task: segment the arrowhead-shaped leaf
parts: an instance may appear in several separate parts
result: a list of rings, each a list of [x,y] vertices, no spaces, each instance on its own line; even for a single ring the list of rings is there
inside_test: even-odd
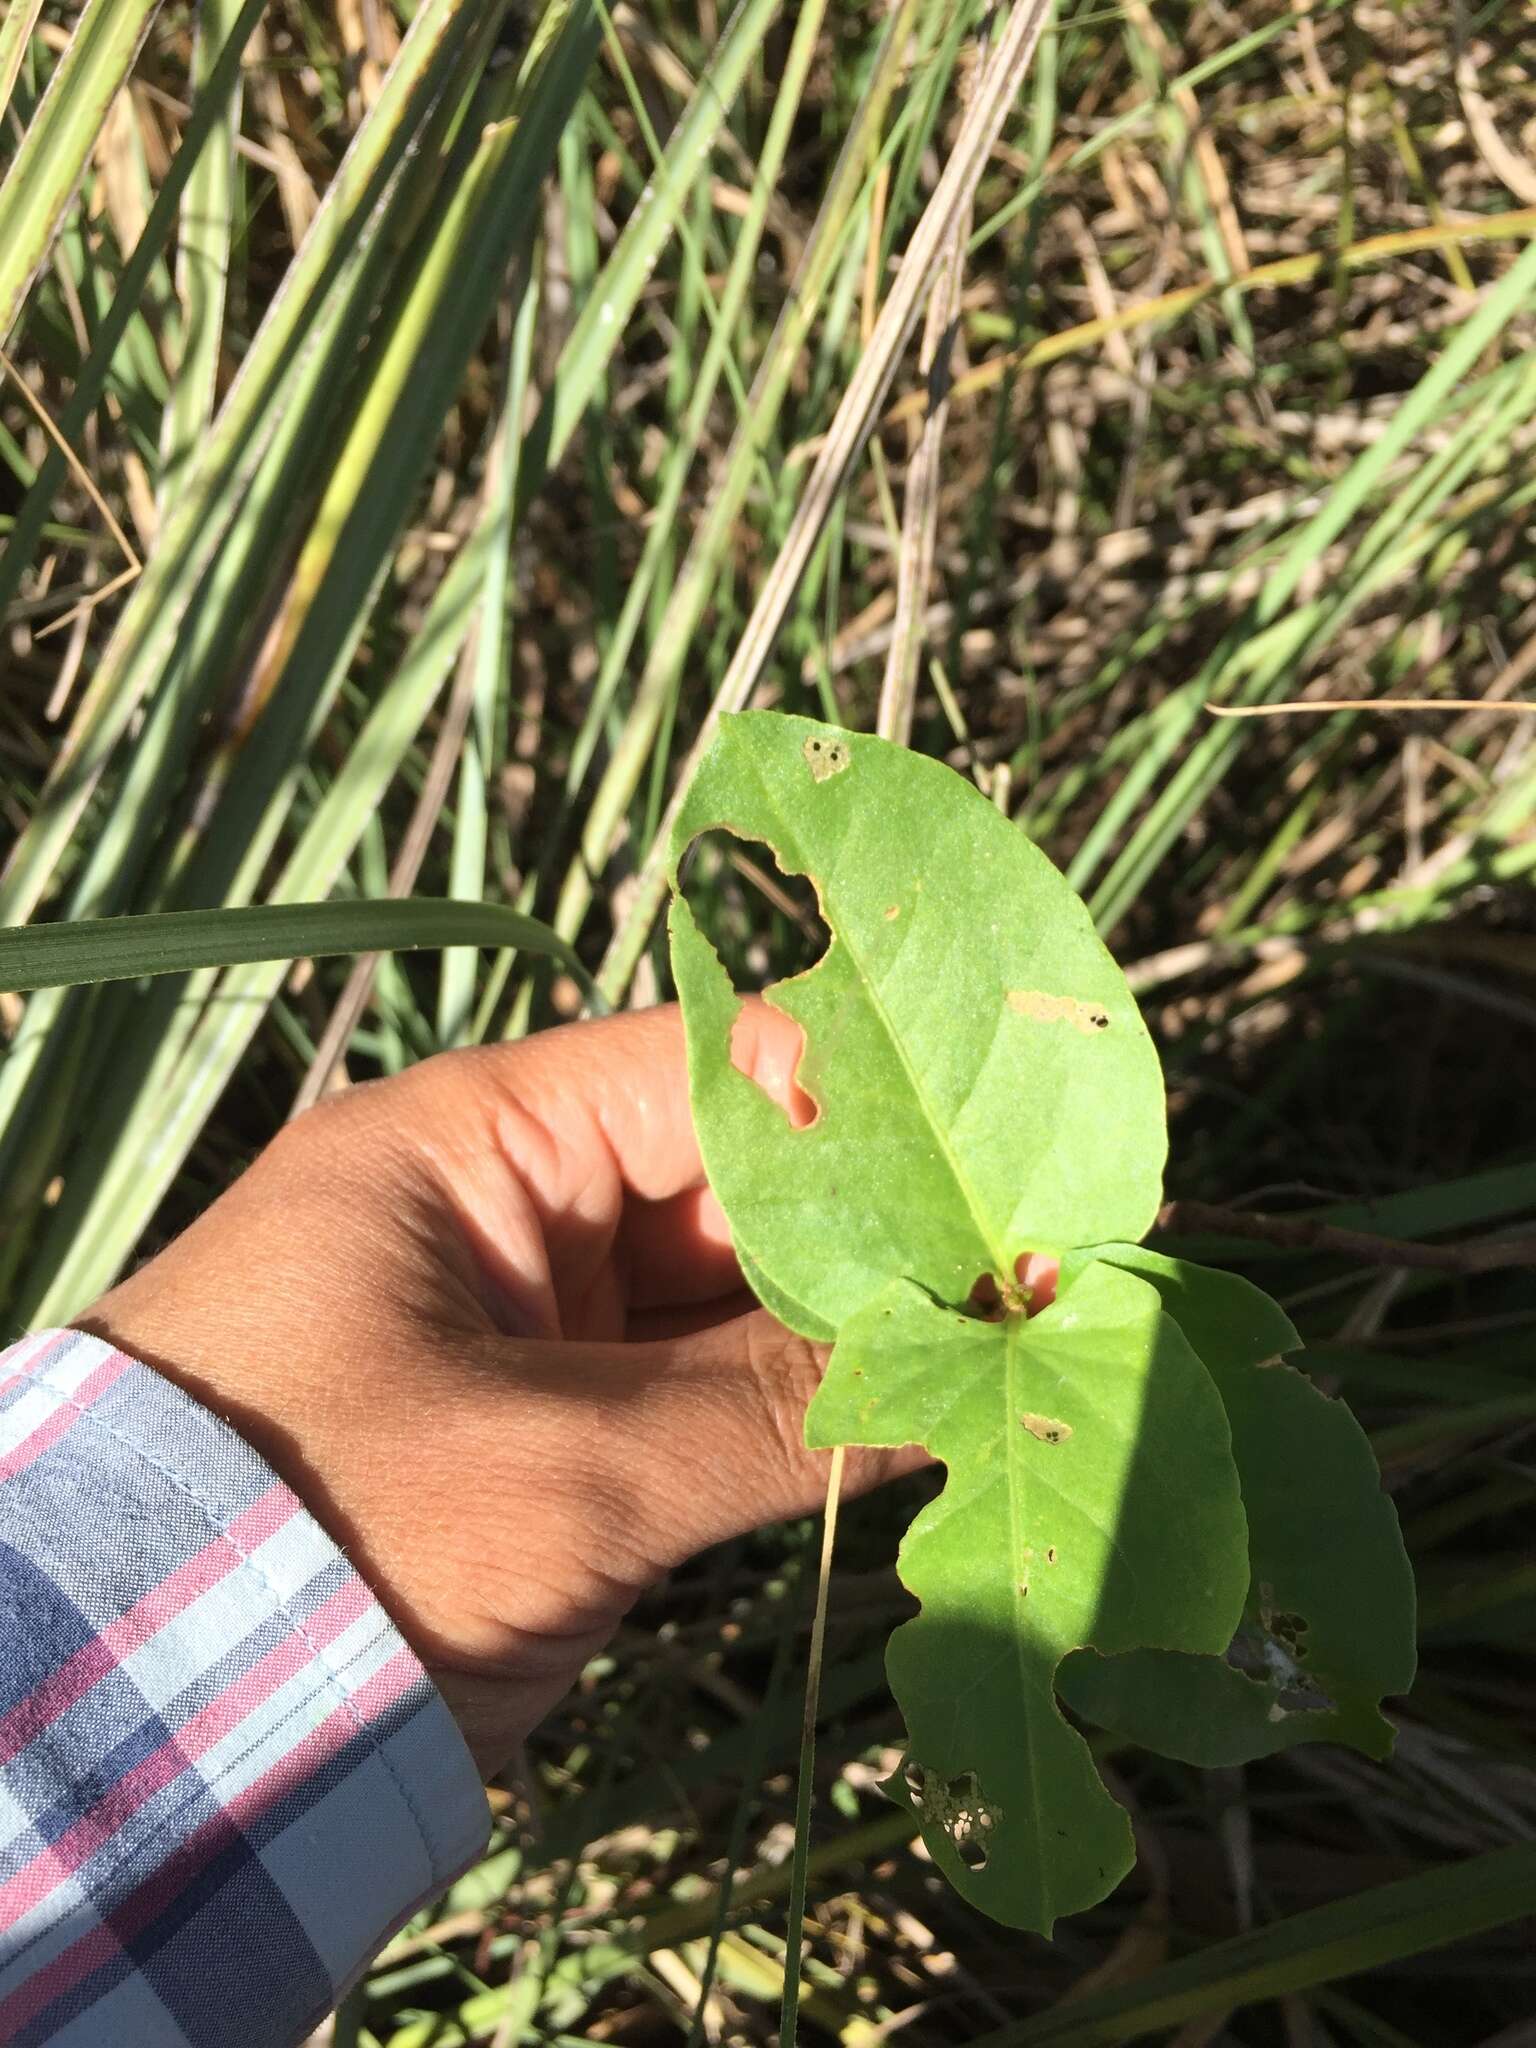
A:
[[[680,894],[671,907],[672,959],[687,1029],[694,1116],[707,1171],[737,1240],[795,1328],[824,1336],[896,1277],[913,1280],[942,1300],[963,1301],[982,1272],[1011,1282],[1018,1254],[1143,1235],[1156,1214],[1166,1144],[1160,1066],[1133,999],[1080,902],[1046,858],[971,786],[944,765],[887,743],[774,713],[729,716],[694,780],[671,846],[673,870],[695,836],[715,826],[769,844],[783,872],[811,878],[833,941],[820,964],[769,991],[767,1000],[802,1024],[807,1044],[797,1077],[820,1110],[814,1125],[798,1131],[730,1061],[730,1031],[740,1000]]]
[[[672,962],[684,1013],[695,1124],[710,1181],[727,1214],[746,1279],[785,1324],[837,1347],[806,1423],[810,1443],[923,1444],[949,1468],[943,1491],[910,1527],[900,1567],[923,1612],[893,1636],[888,1663],[911,1749],[897,1793],[915,1803],[932,1853],[960,1890],[999,1919],[1038,1930],[1104,1896],[1132,1862],[1130,1828],[1057,1703],[1172,1756],[1227,1763],[1321,1734],[1382,1754],[1391,1737],[1378,1702],[1412,1679],[1412,1589],[1399,1537],[1364,1439],[1348,1413],[1274,1360],[1296,1341],[1281,1311],[1245,1283],[1137,1250],[1156,1213],[1165,1145],[1161,1072],[1131,994],[1076,897],[1037,849],[950,769],[882,742],[772,713],[727,718],[692,785],[670,846]],[[730,1060],[740,998],[678,889],[680,860],[713,827],[768,843],[783,871],[810,877],[833,938],[823,962],[767,993],[806,1033],[797,1076],[818,1114],[800,1130]],[[1028,1318],[1015,1278],[1025,1252],[1062,1257],[1056,1303]],[[994,1323],[972,1312],[974,1283],[989,1275],[1005,1313]]]
[[[900,1574],[924,1610],[891,1637],[887,1669],[908,1729],[907,1786],[932,1854],[960,1890],[999,1920],[1048,1933],[1056,1917],[1098,1901],[1133,1863],[1130,1822],[1101,1783],[1086,1743],[1062,1718],[1055,1697],[1056,1668],[1065,1654],[1086,1644],[1109,1654],[1151,1644],[1189,1652],[1221,1652],[1237,1626],[1248,1581],[1246,1532],[1223,1407],[1209,1376],[1144,1279],[1100,1263],[1078,1271],[1049,1310],[990,1323],[937,1304],[911,1284],[897,1283],[845,1324],[806,1425],[810,1443],[923,1444],[949,1467],[944,1492],[914,1520],[901,1549]]]
[[[1209,1371],[1226,1409],[1249,1528],[1251,1579],[1242,1628],[1228,1660],[1144,1651],[1124,1657],[1073,1657],[1061,1672],[1061,1693],[1082,1716],[1161,1754],[1212,1767],[1245,1762],[1303,1740],[1333,1740],[1380,1758],[1390,1751],[1394,1730],[1379,1710],[1382,1697],[1408,1691],[1415,1671],[1415,1602],[1411,1569],[1368,1442],[1350,1411],[1279,1360],[1300,1342],[1279,1307],[1242,1279],[1128,1246],[1103,1246],[1097,1255],[1150,1281]]]

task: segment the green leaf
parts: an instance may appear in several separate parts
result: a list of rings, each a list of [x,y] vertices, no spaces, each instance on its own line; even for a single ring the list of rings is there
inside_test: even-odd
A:
[[[28,990],[186,972],[195,969],[338,954],[460,945],[508,946],[558,959],[591,996],[590,980],[572,951],[539,921],[497,904],[406,898],[392,900],[263,905],[246,908],[162,913],[0,930],[0,989]]]
[[[802,719],[755,713],[726,721],[694,778],[669,845],[674,970],[684,1009],[694,1113],[705,1164],[752,1287],[781,1320],[836,1347],[806,1425],[810,1444],[923,1445],[949,1468],[944,1491],[910,1528],[899,1565],[923,1612],[891,1638],[889,1674],[908,1726],[909,1758],[895,1791],[917,1814],[933,1857],[967,1897],[1001,1920],[1042,1931],[1105,1895],[1134,1860],[1130,1829],[1057,1702],[1163,1753],[1211,1765],[1244,1760],[1317,1735],[1385,1755],[1393,1736],[1379,1703],[1413,1677],[1413,1595],[1396,1520],[1354,1418],[1279,1361],[1298,1341],[1282,1311],[1246,1282],[1109,1241],[1109,1218],[1138,1238],[1155,1216],[1164,1144],[1160,1073],[1130,993],[1063,878],[968,784],[934,761]],[[817,1112],[799,1129],[730,1058],[740,999],[680,891],[680,861],[700,834],[716,827],[767,843],[785,872],[810,877],[833,938],[824,961],[766,996],[805,1032],[795,1076]],[[1062,1258],[1055,1303],[1033,1318],[1018,1286],[1019,1259],[1034,1250]],[[975,1314],[976,1282],[992,1277],[1002,1317]]]
[[[744,1247],[737,1243],[735,1249],[743,1277],[760,1302],[786,1326],[819,1342],[832,1343],[837,1335],[836,1328],[814,1314],[809,1308],[774,1286]]]
[[[708,1176],[739,1240],[770,1287],[834,1329],[894,1279],[912,1280],[940,1300],[962,1303],[983,1272],[1009,1286],[1020,1254],[1143,1235],[1156,1214],[1166,1140],[1160,1066],[1129,990],[1078,901],[1045,857],[970,785],[944,766],[883,741],[768,712],[727,717],[696,777],[669,849],[672,879],[691,841],[714,826],[769,843],[783,871],[811,878],[833,941],[823,962],[768,992],[769,1002],[803,1025],[807,1041],[797,1078],[819,1108],[815,1123],[798,1131],[730,1059],[730,1033],[740,1000],[682,896],[673,899],[672,962],[686,1021],[694,1115]]]
[[[31,284],[45,260],[68,204],[78,185],[115,95],[126,79],[158,12],[159,0],[91,0],[80,15],[44,97],[0,184],[0,346],[6,344]]]
[[[1145,1280],[1102,1263],[1086,1263],[1040,1316],[987,1322],[953,1310],[900,1281],[846,1323],[806,1422],[809,1443],[922,1444],[950,1468],[943,1493],[913,1521],[899,1567],[924,1612],[892,1636],[887,1667],[909,1731],[906,1793],[920,1813],[929,1850],[959,1890],[998,1919],[1049,1934],[1056,1917],[1098,1901],[1134,1862],[1130,1822],[1099,1781],[1087,1744],[1063,1719],[1055,1698],[1055,1670],[1066,1652],[1090,1645],[1108,1654],[1148,1645],[1210,1654],[1224,1649],[1240,1616],[1247,1578],[1245,1525],[1223,1407],[1209,1376]]]
[[[1209,1767],[1246,1762],[1303,1740],[1338,1740],[1379,1759],[1390,1752],[1394,1731],[1379,1710],[1382,1696],[1408,1691],[1415,1671],[1413,1579],[1392,1504],[1383,1492],[1371,1446],[1350,1411],[1279,1360],[1300,1343],[1286,1316],[1264,1294],[1237,1276],[1191,1265],[1131,1246],[1105,1246],[1098,1255],[1149,1280],[1208,1370],[1225,1405],[1249,1528],[1251,1580],[1243,1625],[1229,1660],[1146,1651],[1110,1658],[1085,1655],[1071,1659],[1061,1673],[1062,1696],[1085,1718],[1159,1753]]]

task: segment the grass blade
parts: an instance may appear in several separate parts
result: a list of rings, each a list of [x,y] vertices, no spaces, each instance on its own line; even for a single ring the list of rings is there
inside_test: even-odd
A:
[[[30,824],[18,840],[0,883],[0,916],[10,923],[25,922],[41,900],[109,756],[174,651],[186,612],[282,416],[296,365],[334,284],[360,266],[369,244],[359,231],[379,206],[395,171],[430,112],[435,90],[463,32],[463,0],[422,0],[381,95],[337,172],[208,436],[189,467],[174,506],[87,689]],[[9,246],[0,225],[0,247]]]
[[[0,930],[0,990],[29,990],[189,972],[198,969],[385,950],[401,951],[458,946],[510,947],[557,959],[586,987],[586,972],[569,947],[541,922],[501,904],[405,897],[397,899],[290,904],[160,913]]]
[[[15,0],[0,23],[0,117],[6,112],[25,54],[26,48],[41,14],[42,0]]]
[[[160,0],[89,0],[0,187],[0,347],[8,341],[32,282],[44,263],[86,166],[107,113],[131,69],[158,11]],[[23,21],[26,11],[19,6],[14,13]]]
[[[725,461],[655,634],[613,755],[589,804],[578,853],[564,880],[554,918],[556,929],[574,937],[591,902],[594,876],[600,873],[651,758],[655,738],[674,699],[691,644],[731,545],[735,524],[774,431],[797,362],[832,283],[845,231],[857,216],[860,191],[867,190],[885,116],[903,66],[918,0],[904,0],[886,26],[864,95],[845,138],[785,306],[773,330],[751,388],[747,410],[732,439]]]
[[[232,86],[223,92],[209,144],[200,152],[189,179],[178,232],[177,291],[181,312],[181,350],[162,430],[159,497],[178,488],[179,477],[212,420],[240,184],[235,142],[240,129],[242,92],[238,73]],[[193,72],[195,96],[218,92],[218,59],[239,25],[237,0],[203,0],[198,21]]]
[[[602,271],[599,286],[584,302],[561,356],[553,387],[529,440],[543,454],[542,464],[526,476],[520,495],[525,503],[529,492],[558,461],[588,405],[597,382],[677,220],[681,197],[693,188],[779,9],[780,0],[740,0],[641,200]]]
[[[59,438],[71,448],[79,446],[87,423],[108,385],[121,344],[138,315],[148,285],[175,226],[183,196],[209,139],[224,122],[225,101],[238,88],[242,55],[264,11],[265,0],[243,0],[231,30],[206,73],[203,94],[195,101],[178,149],[159,188],[139,240],[114,285],[112,297],[95,332],[91,352],[78,371],[57,423]],[[56,446],[47,454],[23,502],[0,559],[0,616],[8,611],[46,529],[50,509],[66,473],[67,460]]]
[[[1309,1911],[1185,1958],[1129,1985],[1085,1996],[1051,2012],[982,2036],[974,2048],[1104,2048],[1192,2020],[1329,1983],[1507,1924],[1536,1912],[1536,1845],[1522,1844],[1471,1858]]]
[[[957,222],[968,221],[982,171],[1020,88],[1055,0],[1019,0],[1007,20],[968,108],[949,159],[903,255],[897,278],[835,415],[790,526],[681,774],[670,804],[642,868],[629,909],[608,950],[598,979],[607,993],[626,988],[665,894],[665,852],[672,824],[722,714],[743,708],[750,700],[812,554],[855,463],[877,424],[880,410]]]

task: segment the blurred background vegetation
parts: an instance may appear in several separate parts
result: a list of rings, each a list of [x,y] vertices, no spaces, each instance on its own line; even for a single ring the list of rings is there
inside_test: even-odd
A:
[[[1388,1767],[1322,1748],[1211,1775],[1120,1751],[1105,1764],[1139,1824],[1139,1874],[1051,1944],[989,1926],[950,1896],[877,1786],[899,1753],[879,1646],[904,1609],[893,1545],[924,1483],[848,1514],[833,1581],[800,2027],[804,2040],[1090,2044],[1135,2038],[1328,2048],[1536,2042],[1536,1562],[1536,906],[1536,533],[1536,10],[1510,0],[1060,0],[971,192],[946,182],[1016,7],[959,0],[632,5],[530,0],[10,0],[0,23],[0,663],[0,923],[407,894],[519,904],[559,927],[616,1003],[666,997],[647,858],[712,705],[754,701],[902,734],[966,772],[1071,875],[1138,989],[1169,1069],[1173,1196],[1471,1250],[1425,1268],[1208,1236],[1177,1248],[1232,1261],[1281,1296],[1313,1346],[1312,1369],[1369,1423],[1421,1577],[1424,1666]],[[777,2027],[813,1529],[796,1526],[714,1553],[654,1595],[500,1788],[494,1854],[389,1948],[334,2026],[337,2044],[769,2042]],[[460,948],[0,997],[0,1286],[7,1330],[69,1315],[224,1188],[299,1102],[453,1045],[519,1034],[576,1013],[576,984],[528,956]],[[701,860],[697,899],[743,986],[804,966],[822,942],[806,898],[751,847]],[[1491,706],[1216,720],[1206,707],[1386,697]]]

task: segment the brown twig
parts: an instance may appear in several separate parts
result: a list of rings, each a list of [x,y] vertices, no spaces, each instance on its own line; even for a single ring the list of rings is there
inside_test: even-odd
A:
[[[1290,1249],[1329,1253],[1366,1265],[1471,1274],[1514,1268],[1536,1268],[1536,1233],[1528,1232],[1446,1245],[1396,1239],[1337,1227],[1301,1217],[1286,1217],[1183,1200],[1166,1203],[1159,1212],[1156,1229],[1167,1236],[1225,1235]]]
[[[62,456],[76,480],[103,519],[115,544],[126,558],[126,568],[36,635],[40,638],[62,629],[141,574],[143,562],[89,471],[11,358],[0,348],[0,378],[8,376]]]
[[[1518,715],[1536,713],[1536,704],[1525,702],[1508,703],[1474,699],[1384,698],[1295,700],[1243,706],[1207,703],[1204,708],[1210,715],[1225,718],[1262,718],[1301,713],[1322,714],[1344,711],[1358,712],[1377,711],[1397,712],[1428,711],[1471,713],[1491,711]]]

